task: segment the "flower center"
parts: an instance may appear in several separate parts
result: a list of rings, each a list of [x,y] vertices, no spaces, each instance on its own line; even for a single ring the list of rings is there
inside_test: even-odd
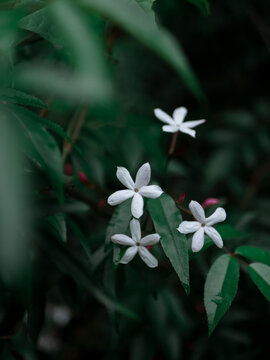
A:
[[[137,193],[140,191],[138,190],[140,189],[136,188],[133,190]]]
[[[205,227],[205,223],[203,223],[202,222],[201,227]]]
[[[137,244],[135,245],[140,246],[140,243],[138,242],[135,243]]]

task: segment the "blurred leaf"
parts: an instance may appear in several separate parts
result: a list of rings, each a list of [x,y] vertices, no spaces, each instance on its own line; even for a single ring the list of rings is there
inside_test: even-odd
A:
[[[114,0],[113,2],[110,0],[81,0],[80,3],[87,8],[94,10],[116,22],[121,26],[129,33],[169,63],[173,67],[174,67],[182,78],[185,84],[198,98],[202,98],[200,87],[196,79],[180,46],[170,34],[165,29],[159,28],[152,22],[149,16],[134,0],[130,1],[124,0]]]
[[[100,41],[97,36],[94,25],[89,17],[78,8],[74,2],[59,0],[49,6],[38,11],[22,19],[20,23],[23,28],[35,32],[51,42],[63,45],[71,52],[75,65],[75,72],[72,72],[66,68],[61,68],[51,64],[46,65],[38,64],[23,64],[17,69],[16,78],[19,83],[23,86],[47,93],[55,93],[56,95],[82,102],[103,100],[111,96],[111,86],[108,72],[107,72],[103,49]]]
[[[46,173],[57,191],[60,200],[63,201],[63,174],[61,154],[57,144],[51,135],[46,131],[44,127],[27,116],[27,114],[18,107],[7,107],[7,115],[15,121],[21,133],[23,146],[23,150],[29,159],[34,160]]]
[[[129,224],[132,218],[131,209],[131,199],[130,199],[117,206],[110,221],[106,231],[105,244],[105,249],[109,249],[107,248],[112,244],[111,239],[112,235],[117,234],[126,234],[129,228]]]
[[[59,32],[59,28],[57,26],[52,20],[49,6],[44,8],[22,18],[19,23],[19,26],[23,29],[30,31],[39,35],[45,39],[53,44],[63,46],[63,40]]]
[[[22,105],[35,107],[42,108],[47,108],[47,105],[40,99],[34,96],[12,88],[0,88],[0,97],[2,102],[4,101]]]
[[[91,249],[90,242],[83,233],[79,226],[77,225],[75,221],[72,220],[70,216],[68,216],[67,219],[68,224],[77,236],[79,239],[90,261],[91,259]]]
[[[270,266],[264,264],[258,263],[254,263],[248,266],[248,271],[251,278],[258,288],[266,298],[269,302],[270,300]]]
[[[155,14],[152,8],[154,3],[157,0],[136,0],[137,2],[153,20],[154,22],[155,20]]]
[[[235,155],[236,157],[235,151],[231,148],[219,148],[218,150],[214,151],[212,156],[206,165],[205,174],[207,184],[208,182],[208,187],[210,188],[219,181],[223,181],[230,174],[235,163]]]
[[[152,327],[152,331],[156,334],[156,339],[159,343],[165,357],[170,360],[178,360],[180,356],[180,352],[181,338],[178,333],[179,330],[175,328],[169,320],[170,315],[168,310],[166,298],[164,296],[164,291],[160,291],[158,294],[156,299],[152,298],[148,300],[148,306],[147,313],[150,320]],[[166,337],[164,334],[164,330],[166,327]]]
[[[74,281],[81,285],[99,301],[105,306],[109,309],[113,309],[135,320],[138,319],[137,315],[127,308],[118,302],[113,298],[104,293],[102,289],[97,285],[93,282],[90,276],[90,271],[82,261],[82,259],[78,257],[65,246],[61,243],[56,241],[49,237],[42,240],[41,239],[39,243],[43,251],[47,253],[49,257],[61,271],[70,276],[74,279]]]
[[[28,118],[33,120],[34,122],[38,122],[45,127],[61,137],[63,139],[64,139],[69,142],[72,142],[71,138],[67,135],[63,128],[59,125],[58,124],[46,119],[27,109],[22,107],[18,107],[17,105],[8,105],[7,108],[12,109],[10,110],[16,111]],[[78,150],[77,146],[76,149]]]
[[[230,306],[236,294],[238,286],[239,272],[239,266],[237,260],[229,255],[222,255],[214,262],[210,269],[206,279],[204,291],[204,302],[207,314],[208,323],[209,329],[209,335],[211,334],[219,322]]]
[[[170,196],[164,194],[156,199],[148,199],[147,206],[155,226],[155,230],[161,237],[160,241],[166,255],[169,259],[179,277],[180,280],[186,292],[189,293],[189,267],[187,243],[186,237],[176,230],[182,220],[181,215],[174,201]]]
[[[239,246],[235,251],[235,253],[242,256],[250,259],[257,262],[263,263],[269,266],[270,266],[270,252],[267,251],[256,247],[250,246]]]
[[[27,200],[28,186],[23,175],[22,166],[22,159],[20,149],[20,134],[6,113],[5,114],[0,107],[0,120],[1,124],[0,139],[0,242],[0,277],[1,297],[4,298],[4,292],[6,288],[11,295],[10,302],[14,301],[17,303],[21,302],[25,304],[29,300],[31,289],[31,269],[29,255],[29,251],[28,234],[30,222],[30,215],[29,204]]]
[[[54,215],[46,217],[43,221],[43,223],[48,231],[52,234],[58,239],[63,242],[67,242],[67,233],[65,215],[66,214],[60,213]]]

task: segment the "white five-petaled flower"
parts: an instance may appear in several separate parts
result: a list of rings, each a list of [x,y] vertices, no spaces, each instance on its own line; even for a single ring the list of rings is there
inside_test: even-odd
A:
[[[217,230],[211,226],[215,224],[224,221],[226,218],[226,213],[224,209],[219,206],[212,215],[207,218],[206,219],[204,210],[200,204],[195,201],[190,201],[189,208],[194,217],[196,221],[183,221],[177,229],[181,233],[186,234],[195,232],[192,239],[192,251],[197,252],[201,250],[204,244],[204,234],[210,237],[216,245],[217,247],[222,248],[223,246],[223,242],[221,237]]]
[[[162,130],[165,132],[175,133],[175,132],[179,131],[183,133],[189,134],[191,136],[195,138],[196,134],[195,130],[193,130],[193,128],[205,122],[206,120],[204,119],[192,121],[188,121],[184,122],[184,119],[188,111],[185,107],[179,107],[174,110],[173,115],[172,117],[167,114],[167,113],[160,109],[154,109],[154,113],[157,118],[163,122],[167,124],[167,125],[162,126]]]
[[[131,205],[131,211],[132,215],[136,218],[140,218],[143,213],[143,208],[144,204],[143,197],[150,198],[154,199],[159,197],[163,192],[163,191],[159,186],[155,185],[148,185],[150,181],[151,175],[151,168],[149,163],[145,163],[145,164],[141,166],[137,172],[135,182],[132,179],[129,172],[126,168],[122,167],[117,167],[116,175],[119,180],[123,185],[127,187],[127,190],[123,190],[117,191],[111,195],[108,199],[108,203],[113,206],[117,205],[128,199],[133,198]]]
[[[136,219],[132,219],[130,225],[131,239],[129,236],[122,234],[116,234],[111,237],[112,241],[117,244],[129,246],[124,255],[120,261],[120,263],[125,264],[129,263],[135,256],[138,252],[141,258],[145,263],[148,267],[153,268],[158,266],[158,262],[156,258],[150,253],[146,246],[150,246],[154,245],[159,242],[160,238],[159,234],[151,234],[141,238],[141,231],[140,222]]]

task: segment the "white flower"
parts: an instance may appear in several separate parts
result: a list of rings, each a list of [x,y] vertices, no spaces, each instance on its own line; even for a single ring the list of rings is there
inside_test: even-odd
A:
[[[190,201],[189,208],[194,217],[197,221],[183,221],[177,229],[181,233],[186,234],[195,232],[192,239],[192,251],[197,252],[201,250],[204,244],[204,233],[208,236],[213,240],[217,247],[222,248],[223,246],[223,242],[220,234],[211,226],[217,223],[224,221],[226,218],[226,213],[224,209],[220,207],[216,209],[214,213],[210,217],[206,218],[204,210],[200,204],[195,201]]]
[[[130,223],[130,230],[132,238],[123,234],[116,234],[111,237],[112,241],[117,244],[129,246],[121,260],[120,263],[125,264],[129,263],[134,257],[138,252],[140,257],[145,263],[148,267],[152,268],[157,267],[158,263],[157,259],[149,252],[146,246],[150,246],[154,245],[159,242],[160,238],[159,234],[154,234],[148,235],[142,238],[141,237],[141,230],[140,223],[137,219],[133,219]]]
[[[151,168],[149,163],[146,163],[140,167],[136,175],[135,184],[131,177],[129,172],[126,168],[122,167],[117,167],[116,175],[119,180],[123,185],[127,187],[127,190],[121,190],[114,193],[108,198],[108,203],[113,206],[117,205],[132,197],[131,210],[132,215],[136,218],[140,218],[143,213],[143,208],[144,204],[143,197],[150,198],[154,199],[159,197],[164,191],[157,185],[153,185],[147,186],[149,184],[151,176]]]
[[[157,118],[168,125],[164,125],[162,128],[164,132],[167,132],[174,133],[178,131],[188,134],[193,137],[195,138],[196,134],[195,130],[191,129],[205,122],[207,120],[203,119],[194,121],[189,121],[183,122],[186,115],[188,111],[185,107],[179,107],[174,110],[172,118],[171,116],[170,116],[162,110],[160,109],[154,109],[154,113]]]

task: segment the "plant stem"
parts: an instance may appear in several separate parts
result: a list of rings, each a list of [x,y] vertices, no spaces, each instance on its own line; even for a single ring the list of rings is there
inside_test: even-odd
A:
[[[171,159],[174,153],[176,145],[179,132],[178,131],[173,134],[170,146],[167,157],[165,165],[165,173],[167,172],[168,166]]]
[[[234,257],[239,261],[245,265],[245,266],[249,266],[249,264],[240,258],[234,253],[230,252],[224,245],[222,249],[224,250],[222,251],[224,251],[231,256]]]

